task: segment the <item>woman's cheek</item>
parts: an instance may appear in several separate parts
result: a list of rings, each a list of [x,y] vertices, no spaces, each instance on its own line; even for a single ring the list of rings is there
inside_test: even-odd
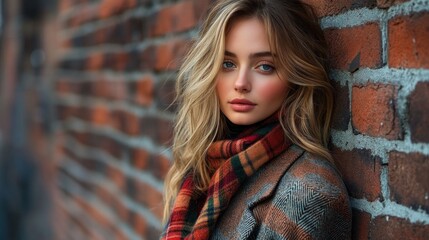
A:
[[[276,100],[280,99],[283,100],[286,96],[287,83],[280,80],[279,80],[272,82],[268,82],[259,87],[258,94],[260,96],[261,100],[269,101],[270,100]]]

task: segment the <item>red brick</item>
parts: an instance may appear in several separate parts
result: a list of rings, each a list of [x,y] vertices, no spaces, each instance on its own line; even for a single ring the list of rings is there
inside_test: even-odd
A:
[[[187,48],[189,41],[179,40],[173,40],[166,43],[159,45],[156,50],[156,62],[154,68],[159,71],[172,70],[177,70],[180,65]]]
[[[81,219],[70,214],[66,213],[68,217],[68,224],[72,224],[70,225],[72,226],[68,225],[66,229],[71,228],[72,228],[73,232],[75,231],[79,231],[84,235],[88,237],[84,239],[99,239],[99,235],[95,233],[93,229],[91,229],[91,226],[85,225],[82,219]],[[74,235],[74,233],[71,234]]]
[[[155,46],[149,46],[142,51],[141,51],[139,59],[140,65],[139,70],[144,71],[144,70],[148,70],[153,71],[157,60],[156,61],[157,47]]]
[[[178,66],[177,62],[175,62],[175,57],[174,52],[175,42],[171,41],[169,42],[158,46],[156,53],[156,59],[155,70],[161,71],[170,70],[175,70],[179,67]]]
[[[156,177],[162,181],[165,177],[165,176],[171,165],[171,161],[163,155],[152,155],[144,149],[140,148],[131,149],[131,161],[134,167],[138,169],[147,171],[151,173]]]
[[[145,206],[160,220],[162,219],[163,209],[163,197],[162,193],[155,189],[151,186],[137,179],[133,179],[129,178],[127,181],[128,194],[136,201]]]
[[[66,81],[61,81],[61,80],[55,82],[55,89],[57,93],[67,93],[65,94],[74,93],[78,93],[80,89],[79,86],[79,84]]]
[[[409,122],[411,133],[411,138],[412,142],[422,142],[429,143],[429,129],[428,125],[429,121],[429,107],[428,103],[429,89],[429,82],[419,82],[416,86],[414,91],[410,95],[408,100],[409,102]]]
[[[418,153],[405,153],[393,151],[389,155],[389,178],[390,196],[391,200],[410,207],[416,210],[421,208],[429,213],[429,156]]]
[[[58,109],[60,110],[58,113],[61,120],[65,120],[72,117],[78,117],[79,108],[71,106],[62,106]]]
[[[341,0],[337,1],[331,0],[303,0],[303,2],[308,4],[313,7],[313,8],[318,16],[321,17],[329,15],[333,15],[341,13],[351,9],[361,8],[364,7],[371,8],[375,6],[375,0]]]
[[[136,115],[133,113],[127,111],[121,110],[116,110],[114,111],[113,111],[110,118],[112,127],[125,133],[130,135],[135,136],[140,134],[140,118]]]
[[[71,27],[76,27],[89,22],[92,21],[96,20],[98,16],[99,4],[100,3],[96,3],[96,4],[87,5],[83,8],[81,8],[79,12],[74,16],[71,17],[68,21],[66,25],[66,26]]]
[[[349,91],[347,86],[342,86],[338,83],[333,81],[333,85],[335,90],[335,104],[333,112],[332,127],[333,128],[337,130],[346,130],[348,129],[348,125],[350,121],[350,108]]]
[[[412,223],[406,220],[397,217],[389,216],[378,216],[372,221],[371,228],[370,239],[396,240],[397,239],[405,239],[422,240],[427,239],[427,236],[429,236],[429,225],[425,225],[420,223]]]
[[[136,84],[135,102],[143,106],[148,106],[152,103],[153,99],[153,90],[154,92],[153,85],[153,79],[150,77],[146,76],[142,79],[137,81]]]
[[[350,9],[352,4],[353,0],[342,0],[338,1],[328,0],[303,0],[303,2],[308,4],[313,7],[316,12],[316,14],[320,17],[324,16],[337,14],[346,10]]]
[[[89,215],[90,219],[91,218],[100,225],[105,226],[110,226],[111,224],[110,220],[101,212],[88,202],[80,196],[75,196],[75,202],[83,209],[85,213]]]
[[[194,10],[195,18],[200,20],[201,21],[203,20],[206,15],[206,14],[211,2],[213,2],[210,0],[194,0],[193,2],[194,6]]]
[[[129,211],[128,209],[117,196],[115,197],[113,197],[112,207],[116,214],[122,221],[126,221],[129,217]],[[123,190],[125,190],[124,188]],[[125,194],[125,191],[124,192]]]
[[[397,115],[396,102],[398,88],[393,85],[375,84],[369,83],[366,85],[357,85],[353,86],[352,95],[352,124],[355,131],[367,135],[375,137],[381,137],[389,139],[400,139],[402,136],[402,132],[400,124],[400,120]]]
[[[336,164],[342,175],[350,195],[355,198],[360,199],[364,198],[374,202],[377,199],[382,199],[380,179],[381,169],[381,162],[380,157],[372,156],[370,150],[362,149],[357,149],[350,151],[342,150],[338,148],[334,148],[332,152]]]
[[[93,135],[91,141],[91,145],[95,147],[98,147],[102,149],[106,152],[119,159],[122,157],[123,148],[124,148],[121,143],[120,143],[115,140],[108,137],[102,136]]]
[[[117,14],[124,11],[125,10],[136,6],[137,4],[137,0],[105,0],[100,4],[99,13],[99,17],[102,18],[106,18]]]
[[[146,117],[142,119],[141,124],[142,134],[148,137],[153,139],[159,144],[163,145],[167,145],[171,144],[172,136],[173,125],[171,121],[169,120],[160,119],[155,117]]]
[[[366,212],[355,209],[351,209],[353,210],[352,215],[352,239],[354,240],[365,239],[369,239],[368,237],[369,233],[371,218],[371,214],[370,214]]]
[[[129,221],[136,233],[142,236],[146,236],[146,233],[148,226],[146,219],[142,217],[139,213],[133,212],[131,212],[131,216]]]
[[[196,25],[197,21],[194,11],[194,7],[193,2],[188,0],[179,2],[177,4],[165,7],[159,11],[156,15],[152,31],[152,36],[158,36],[163,35],[167,33],[178,32],[190,29]]]
[[[128,97],[127,85],[125,81],[121,79],[116,79],[114,80],[109,80],[107,84],[107,89],[108,95],[107,93],[108,98],[115,100],[126,100]]]
[[[380,8],[388,8],[394,5],[400,4],[406,2],[410,1],[408,0],[377,0],[377,6]]]
[[[61,14],[63,14],[67,11],[70,10],[73,5],[72,0],[62,0],[60,1],[59,2],[59,9]]]
[[[158,155],[153,157],[150,166],[151,164],[151,172],[158,178],[162,180],[164,180],[167,173],[171,166],[171,162],[169,159],[162,155]]]
[[[388,62],[390,67],[397,68],[429,68],[429,23],[429,13],[425,12],[408,16],[401,16],[389,21],[388,26],[389,45],[388,46]]]
[[[109,166],[107,169],[107,175],[106,177],[114,183],[118,188],[118,189],[123,190],[125,189],[125,177],[123,172],[119,169],[118,168]]]
[[[102,200],[105,205],[108,206],[113,206],[114,196],[105,188],[107,187],[102,186],[98,186],[95,191],[96,196],[97,194],[98,199]]]
[[[101,78],[97,80],[92,83],[93,87],[93,95],[94,97],[103,98],[109,98],[111,94],[108,92],[110,92],[110,88],[109,87],[110,81],[106,80]]]
[[[330,51],[330,63],[332,67],[345,70],[353,71],[357,69],[355,68],[362,67],[377,68],[381,66],[381,55],[382,51],[381,44],[381,34],[379,26],[377,23],[369,23],[362,26],[338,29],[329,29],[325,30],[325,34]]]
[[[141,170],[146,169],[148,168],[148,164],[150,155],[146,150],[139,148],[135,149],[132,149],[131,152],[131,160],[133,164],[134,167]]]
[[[117,240],[126,240],[130,239],[124,234],[126,233],[124,233],[118,229],[116,229],[115,235],[114,239]]]
[[[63,39],[62,41],[61,39],[60,48],[63,49],[61,50],[65,52],[67,51],[72,47],[72,43],[71,39]]]
[[[100,52],[92,54],[88,57],[87,61],[86,65],[87,65],[86,69],[89,70],[99,70],[103,67],[104,59],[104,54]]]
[[[130,112],[125,112],[125,122],[123,131],[128,134],[134,136],[136,136],[140,134],[140,117]]]
[[[91,135],[88,133],[72,131],[69,131],[68,134],[69,135],[79,142],[80,144],[89,145],[91,144],[90,139]]]
[[[159,85],[155,87],[155,92],[154,99],[156,99],[158,104],[158,106],[160,109],[169,111],[174,113],[176,110],[177,106],[173,104],[176,96],[175,85],[175,81],[165,80],[161,80],[163,81],[160,81]]]
[[[109,110],[105,107],[107,106],[100,105],[99,106],[93,107],[91,110],[91,122],[95,124],[104,125],[108,124],[109,120]]]
[[[114,70],[119,71],[123,71],[127,65],[128,57],[128,53],[124,52],[122,52],[114,54],[114,65],[112,67]]]
[[[171,145],[173,136],[173,123],[169,120],[159,119],[158,122],[158,141],[160,144],[168,146]]]

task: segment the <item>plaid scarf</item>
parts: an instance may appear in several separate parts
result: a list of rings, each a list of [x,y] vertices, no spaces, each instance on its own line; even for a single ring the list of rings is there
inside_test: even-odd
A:
[[[290,141],[285,138],[284,133],[276,118],[272,117],[262,122],[262,126],[258,123],[258,128],[252,127],[246,130],[234,140],[223,140],[212,143],[208,150],[207,159],[210,168],[214,170],[209,186],[206,192],[202,193],[196,189],[193,176],[192,171],[186,176],[177,196],[167,228],[161,239],[208,239],[219,217],[228,206],[229,202],[243,181],[250,176],[265,163],[277,156],[285,150],[291,145]]]

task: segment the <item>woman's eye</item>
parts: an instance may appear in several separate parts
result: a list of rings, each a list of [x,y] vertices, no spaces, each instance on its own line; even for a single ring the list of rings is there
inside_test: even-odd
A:
[[[233,63],[229,61],[224,61],[223,64],[222,63],[224,69],[230,69],[235,67],[234,63]]]
[[[268,64],[262,64],[258,66],[257,65],[257,69],[258,69],[263,72],[266,73],[270,73],[274,71],[274,67]]]

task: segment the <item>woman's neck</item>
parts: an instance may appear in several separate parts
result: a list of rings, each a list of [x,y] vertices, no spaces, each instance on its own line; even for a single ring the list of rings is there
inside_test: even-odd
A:
[[[250,127],[247,125],[239,125],[235,124],[228,119],[226,119],[226,138],[230,139],[234,139],[238,137],[238,135]]]

